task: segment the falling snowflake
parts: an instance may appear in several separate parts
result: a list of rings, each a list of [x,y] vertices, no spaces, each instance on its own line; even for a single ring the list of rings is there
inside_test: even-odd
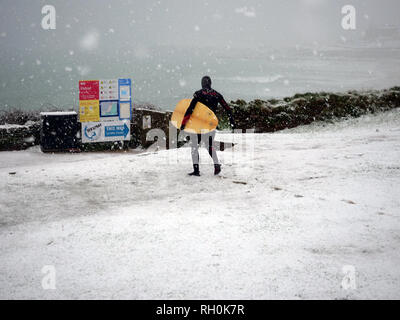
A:
[[[79,73],[81,76],[85,76],[90,73],[90,67],[86,66],[78,66],[77,69]]]
[[[218,20],[220,20],[224,17],[220,14],[218,13],[214,13],[216,14],[213,14],[213,19]]]
[[[236,13],[244,15],[246,17],[255,17],[256,15],[256,13],[254,7],[252,7],[248,8],[246,5],[245,7],[237,8],[235,10]]]
[[[93,50],[97,48],[99,44],[99,35],[97,31],[91,31],[86,34],[83,37],[80,42],[80,47],[84,50]]]

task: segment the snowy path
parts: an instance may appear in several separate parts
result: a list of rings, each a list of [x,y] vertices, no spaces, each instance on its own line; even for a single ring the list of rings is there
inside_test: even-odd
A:
[[[191,168],[189,149],[138,154],[128,153],[54,155],[41,154],[37,147],[23,152],[0,152],[0,298],[86,298],[181,299],[214,298],[218,299],[317,298],[400,298],[400,109],[382,115],[362,118],[324,127],[313,125],[273,134],[237,135],[219,134],[219,140],[235,139],[239,144],[236,149],[218,153],[224,164],[222,177],[213,177],[210,160],[202,149],[201,178],[185,176]],[[56,290],[43,290],[41,283],[44,275],[41,271],[44,265],[53,265],[56,270]],[[346,290],[341,287],[346,264],[355,267],[355,287]],[[244,144],[249,148],[247,155],[241,148]]]

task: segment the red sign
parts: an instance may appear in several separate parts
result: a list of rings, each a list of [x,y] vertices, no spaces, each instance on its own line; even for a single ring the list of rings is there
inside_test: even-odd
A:
[[[99,100],[99,81],[97,80],[90,80],[88,81],[79,81],[79,99],[82,100]]]

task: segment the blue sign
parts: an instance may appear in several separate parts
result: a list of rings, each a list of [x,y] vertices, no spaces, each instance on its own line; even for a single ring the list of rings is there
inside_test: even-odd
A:
[[[123,125],[119,125],[105,126],[105,137],[125,137],[128,135],[129,131],[129,127],[124,123]]]
[[[122,101],[130,101],[131,99],[131,79],[120,79],[118,80],[119,90],[119,100]]]
[[[131,83],[131,79],[120,79],[118,80],[119,92],[119,119],[122,120],[128,119],[132,119],[132,113],[131,106],[132,102]]]
[[[117,80],[119,81],[119,85],[126,85],[131,86],[131,79],[127,78],[128,79],[121,79]]]

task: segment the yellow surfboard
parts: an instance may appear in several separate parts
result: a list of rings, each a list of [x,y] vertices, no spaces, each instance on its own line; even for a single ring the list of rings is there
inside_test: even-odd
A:
[[[213,111],[203,104],[198,102],[195,107],[192,114],[187,123],[185,127],[184,131],[190,133],[207,133],[215,130],[218,124],[218,120],[216,116]],[[184,116],[192,100],[190,99],[184,99],[179,101],[176,106],[171,118],[171,122],[176,128],[180,129]]]

